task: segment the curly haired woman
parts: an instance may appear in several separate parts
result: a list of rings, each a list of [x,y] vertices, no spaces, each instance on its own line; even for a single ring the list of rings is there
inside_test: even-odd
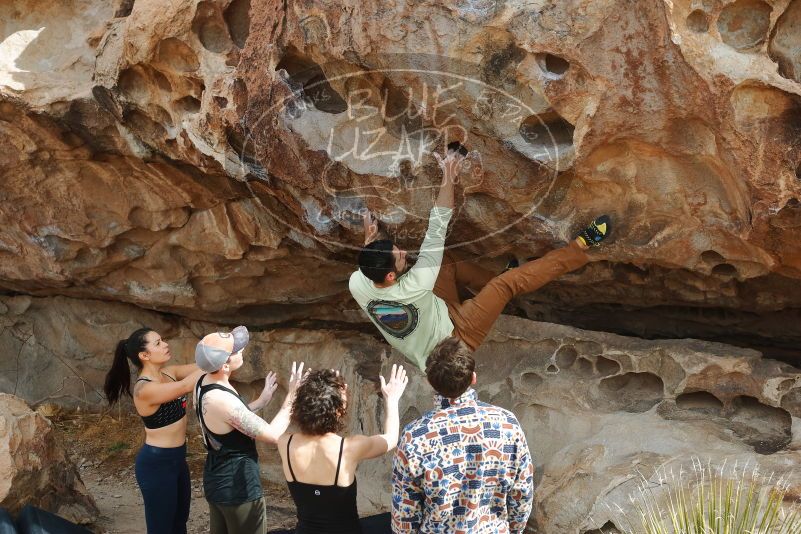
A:
[[[393,449],[397,444],[399,432],[398,404],[409,380],[402,366],[393,366],[388,383],[380,376],[381,389],[385,402],[384,434],[369,436],[360,435],[345,437],[338,435],[344,429],[348,403],[347,385],[342,377],[333,370],[311,371],[299,387],[292,406],[291,420],[301,431],[297,433],[284,435],[279,438],[278,447],[289,489],[297,508],[298,520],[295,534],[358,534],[362,532],[356,505],[357,488],[355,474],[360,461],[378,457]]]

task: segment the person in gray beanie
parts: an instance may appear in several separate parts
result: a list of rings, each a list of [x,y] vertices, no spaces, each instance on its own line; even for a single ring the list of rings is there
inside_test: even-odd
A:
[[[204,468],[204,490],[210,513],[210,534],[262,534],[266,532],[265,510],[256,445],[256,441],[274,444],[287,428],[290,420],[290,411],[295,394],[303,376],[304,363],[293,363],[286,396],[279,411],[269,424],[255,413],[268,403],[277,387],[276,375],[272,372],[267,375],[263,391],[256,400],[249,402],[241,397],[229,381],[230,375],[243,365],[243,350],[250,340],[247,327],[239,326],[229,333],[218,332],[207,335],[197,344],[195,357],[198,367],[206,373],[200,377],[195,387],[195,407],[204,443],[208,452]]]

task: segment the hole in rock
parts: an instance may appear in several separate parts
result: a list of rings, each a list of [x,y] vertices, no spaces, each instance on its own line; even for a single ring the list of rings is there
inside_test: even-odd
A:
[[[526,372],[521,375],[522,386],[530,390],[538,387],[544,381],[537,373],[533,372]]]
[[[702,261],[710,265],[716,265],[725,262],[725,258],[717,252],[713,250],[707,250],[702,253],[700,257]]]
[[[117,4],[117,8],[115,12],[114,17],[118,18],[122,18],[126,17],[130,15],[134,6],[135,0],[120,0]]]
[[[579,357],[577,361],[575,369],[579,375],[585,377],[589,377],[593,375],[593,365],[591,361],[586,358]]]
[[[792,416],[801,418],[801,388],[796,388],[791,390],[782,397],[781,404],[782,408],[788,411]]]
[[[144,140],[154,143],[154,144],[164,140],[167,136],[167,132],[162,125],[154,121],[144,113],[137,109],[133,109],[124,113],[123,120],[128,126]]]
[[[711,273],[715,275],[725,276],[730,277],[737,276],[738,272],[736,268],[732,265],[727,263],[723,263],[713,267]]]
[[[244,48],[247,39],[249,35],[250,21],[250,0],[233,0],[224,13],[224,18],[228,26],[229,33],[233,41],[239,49]]]
[[[649,410],[663,399],[663,382],[659,376],[647,372],[641,373],[631,372],[601,380],[599,388],[602,395],[601,403],[612,409],[636,413],[644,412]]]
[[[596,363],[596,368],[598,372],[601,376],[610,376],[615,374],[619,372],[621,368],[618,362],[607,358],[602,356],[598,356]]]
[[[746,50],[754,48],[764,42],[770,25],[771,6],[760,0],[738,0],[724,7],[717,20],[717,27],[723,41],[730,46],[739,50]]]
[[[267,171],[259,162],[256,155],[256,143],[248,130],[241,133],[238,129],[228,126],[225,130],[227,141],[232,150],[236,152],[243,164],[245,165],[249,172],[261,179],[268,179],[268,175]]]
[[[123,70],[120,74],[118,82],[118,86],[121,93],[130,100],[139,101],[145,101],[149,95],[149,84],[147,79],[140,67],[136,66]]]
[[[709,392],[701,391],[686,393],[680,394],[676,399],[676,405],[679,409],[698,411],[719,415],[723,408],[723,403],[716,397]]]
[[[240,50],[234,46],[230,51],[226,54],[225,65],[229,67],[235,67],[239,64],[240,58]]]
[[[622,534],[622,531],[618,529],[616,525],[611,521],[607,521],[604,525],[597,529],[589,530],[582,532],[582,534]]]
[[[785,448],[791,439],[792,418],[786,410],[762,404],[758,399],[748,396],[736,397],[732,404],[733,409],[730,419],[733,430],[743,441],[754,448],[755,452],[762,454],[772,454]]]
[[[562,154],[572,148],[574,130],[574,126],[553,111],[545,114],[528,116],[521,124],[519,130],[521,137],[529,144],[537,149],[536,159],[547,161],[556,159]]]
[[[777,389],[780,392],[785,393],[790,390],[790,389],[795,383],[795,379],[790,378],[782,381],[779,385]]]
[[[227,98],[219,96],[214,96],[213,99],[220,109],[223,109],[227,107],[228,103],[228,102]]]
[[[156,83],[161,90],[170,93],[172,90],[172,86],[168,78],[162,73],[153,69],[153,77]]]
[[[796,178],[800,180],[801,180],[801,161],[796,168],[795,173]]]
[[[560,79],[566,74],[570,67],[570,63],[563,58],[549,53],[543,53],[535,55],[537,62],[541,69],[552,78]]]
[[[202,1],[198,3],[195,15],[192,24],[192,30],[197,36],[204,48],[209,51],[216,53],[221,53],[226,51],[233,45],[227,28],[221,12],[215,3],[210,1]]]
[[[148,108],[151,111],[152,117],[155,121],[168,128],[172,128],[174,125],[172,118],[168,111],[160,106],[156,105],[152,105]]]
[[[276,70],[285,69],[289,77],[289,83],[295,90],[302,89],[304,99],[320,111],[335,114],[343,112],[347,109],[347,102],[331,87],[319,65],[294,53],[289,53],[277,65]]]
[[[555,374],[559,372],[559,368],[555,365],[553,364],[549,364],[546,368],[546,372],[551,374]]]
[[[232,127],[227,127],[225,131],[226,135],[226,140],[233,150],[241,154],[246,151],[251,152],[253,147],[248,145],[253,145],[252,139],[247,139],[245,134]]]
[[[768,48],[769,56],[779,64],[779,74],[786,78],[801,82],[801,0],[793,0],[777,20]]]
[[[176,108],[182,112],[187,113],[196,113],[200,110],[201,106],[201,101],[194,97],[190,95],[175,101]]]
[[[556,355],[556,364],[561,368],[566,368],[571,366],[575,361],[578,355],[578,354],[574,347],[570,346],[562,346],[558,351]]]
[[[156,55],[156,60],[158,64],[169,70],[180,72],[191,72],[196,71],[199,67],[199,61],[194,51],[184,42],[176,38],[168,38],[163,40],[159,43]]]
[[[709,17],[706,12],[698,8],[690,13],[687,19],[687,25],[689,29],[697,33],[706,33],[709,28]]]
[[[188,80],[190,80],[191,86],[188,93],[202,100],[202,96],[205,91],[205,85],[202,80],[196,78],[192,78]]]

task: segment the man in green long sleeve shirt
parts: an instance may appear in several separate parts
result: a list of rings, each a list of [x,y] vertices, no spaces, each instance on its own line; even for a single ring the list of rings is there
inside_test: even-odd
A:
[[[430,213],[428,228],[415,265],[408,270],[405,251],[400,249],[389,240],[378,240],[367,243],[359,255],[359,269],[350,276],[349,288],[353,297],[390,344],[423,370],[428,354],[443,340],[455,336],[473,350],[477,349],[508,302],[517,295],[533,291],[563,274],[582,267],[589,260],[585,251],[589,246],[597,246],[608,234],[611,227],[607,216],[599,217],[567,246],[550,252],[543,257],[497,276],[475,265],[455,261],[444,253],[447,228],[454,206],[454,184],[466,150],[458,143],[450,143],[444,160],[435,154],[443,171],[443,179],[436,201]],[[474,298],[460,302],[457,284],[478,291]],[[370,240],[374,226],[369,213],[365,218],[366,241]]]

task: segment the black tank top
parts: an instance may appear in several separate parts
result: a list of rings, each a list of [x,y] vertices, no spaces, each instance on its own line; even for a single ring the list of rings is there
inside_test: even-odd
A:
[[[357,506],[357,484],[355,478],[353,483],[346,487],[337,486],[337,482],[341,463],[344,437],[341,442],[334,483],[330,486],[310,484],[297,481],[292,468],[290,454],[290,445],[294,435],[290,435],[287,445],[287,464],[293,480],[287,482],[289,490],[296,505],[298,521],[295,534],[361,534],[362,530],[359,521]]]
[[[203,396],[210,390],[220,390],[232,394],[247,407],[247,403],[233,390],[217,384],[201,385],[205,375],[200,377],[195,387],[196,411],[201,427],[201,433],[208,452],[204,468],[204,492],[207,500],[216,504],[227,505],[236,505],[257,500],[263,496],[256,444],[255,440],[236,429],[224,434],[217,434],[209,430],[204,421],[202,410]]]
[[[151,429],[163,428],[180,420],[185,416],[186,412],[187,397],[184,395],[178,398],[160,405],[156,412],[147,416],[140,416],[146,428]],[[142,377],[135,382],[143,381],[152,382],[150,378]],[[170,376],[165,374],[169,378],[175,382],[176,380]]]

